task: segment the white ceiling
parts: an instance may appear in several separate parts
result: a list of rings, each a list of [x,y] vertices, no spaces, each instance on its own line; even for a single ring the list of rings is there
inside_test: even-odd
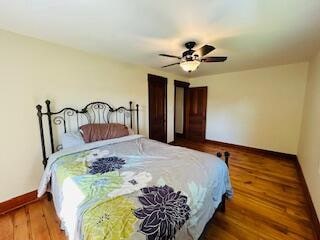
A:
[[[191,77],[260,67],[265,66],[289,63],[307,60],[320,46],[320,0],[182,0],[163,0],[159,1],[139,0],[0,0],[0,28],[75,48],[116,58],[122,61],[141,64],[156,68],[175,62],[175,60],[158,56],[159,53],[164,53],[180,55],[184,49],[183,43],[190,40],[196,40],[199,47],[204,44],[210,44],[216,47],[215,51],[207,56],[227,55],[229,59],[223,63],[203,63],[196,72],[189,74],[183,73],[179,66],[163,69],[178,74],[185,74]]]

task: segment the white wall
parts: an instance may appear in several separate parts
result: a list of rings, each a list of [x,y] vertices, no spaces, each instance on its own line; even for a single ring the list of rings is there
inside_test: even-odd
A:
[[[41,175],[43,171],[41,161],[41,152],[38,123],[35,107],[39,103],[44,104],[45,99],[51,99],[55,109],[65,106],[81,107],[90,101],[101,100],[109,102],[115,105],[127,105],[130,100],[140,104],[142,108],[141,117],[141,133],[148,135],[148,118],[147,73],[157,74],[168,78],[168,141],[173,141],[174,87],[173,80],[182,78],[181,77],[140,66],[121,63],[116,61],[93,55],[80,51],[52,44],[31,38],[3,31],[0,31],[0,107],[1,111],[0,126],[1,137],[0,142],[0,202],[36,189]]]
[[[247,146],[276,151],[295,154],[297,153],[298,142],[301,122],[304,97],[304,92],[306,83],[308,63],[298,63],[296,64],[284,65],[238,72],[213,75],[190,79],[191,86],[208,86],[207,124],[206,137],[208,139]]]
[[[309,65],[308,82],[307,82],[305,99],[303,116],[303,120],[301,128],[301,136],[299,145],[298,158],[304,174],[319,220],[320,218],[320,50],[317,55],[312,60]]]
[[[175,132],[178,133],[183,134],[183,127],[184,109],[184,88],[178,87],[176,87],[176,97],[175,102],[176,106],[175,119]]]

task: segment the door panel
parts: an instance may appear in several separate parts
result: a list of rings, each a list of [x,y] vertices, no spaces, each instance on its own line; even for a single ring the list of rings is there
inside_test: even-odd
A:
[[[187,134],[187,138],[190,139],[200,141],[205,141],[206,122],[207,100],[207,87],[196,87],[194,88],[189,88],[188,91],[188,113]]]
[[[159,76],[148,74],[148,83],[149,105],[149,138],[163,142],[167,142],[167,124],[166,120],[167,110],[167,79]]]

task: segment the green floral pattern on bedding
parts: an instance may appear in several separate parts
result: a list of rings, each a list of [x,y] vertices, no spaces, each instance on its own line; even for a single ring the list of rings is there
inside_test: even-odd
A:
[[[71,180],[83,194],[83,199],[77,209],[80,210],[79,215],[82,216],[81,227],[83,235],[82,238],[86,240],[97,239],[109,239],[111,240],[126,239],[132,234],[134,228],[133,224],[138,220],[132,212],[135,206],[131,201],[122,196],[108,197],[109,193],[128,189],[128,182],[125,185],[124,181],[133,180],[134,174],[130,172],[122,175],[118,170],[114,169],[108,172],[92,174],[89,166],[100,156],[95,149],[94,151],[85,151],[74,154],[67,155],[60,158],[56,163],[56,174],[59,186],[63,186],[67,181]],[[132,183],[129,186],[134,187]],[[66,189],[66,195],[69,190]]]
[[[114,172],[110,172],[103,174],[97,174],[93,175],[89,174],[78,176],[76,176],[72,178],[76,183],[79,187],[87,199],[94,198],[101,198],[109,193],[114,190],[120,188],[123,182],[123,177],[121,177],[118,171],[112,171]]]
[[[90,151],[85,151],[79,153],[67,155],[63,157],[61,157],[58,162],[57,160],[56,168],[58,184],[62,185],[65,179],[69,177],[81,175],[86,174],[87,170],[86,161],[85,162],[86,157],[90,154]]]
[[[96,204],[90,208],[84,213],[83,218],[83,222],[82,227],[84,234],[84,239],[89,240],[100,240],[106,239],[111,240],[128,239],[134,230],[133,224],[138,220],[132,213],[132,209],[135,208],[134,204],[126,198],[119,196],[119,197],[112,199],[108,201],[102,201]]]

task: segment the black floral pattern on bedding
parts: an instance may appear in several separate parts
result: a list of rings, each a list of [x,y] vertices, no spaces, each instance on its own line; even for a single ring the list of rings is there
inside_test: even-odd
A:
[[[145,234],[147,240],[154,240],[158,239],[165,240],[170,240],[174,239],[176,233],[185,223],[189,219],[191,210],[187,203],[187,196],[182,195],[180,191],[175,192],[173,188],[166,185],[158,187],[157,186],[142,188],[141,191],[143,195],[138,197],[139,201],[144,206],[135,210],[134,213],[136,217],[143,220],[139,227],[141,232]]]
[[[122,159],[114,156],[115,157],[111,157],[99,158],[93,162],[92,163],[90,167],[89,165],[89,173],[92,174],[96,174],[100,173],[101,174],[114,171],[117,169],[121,169],[126,162]]]

